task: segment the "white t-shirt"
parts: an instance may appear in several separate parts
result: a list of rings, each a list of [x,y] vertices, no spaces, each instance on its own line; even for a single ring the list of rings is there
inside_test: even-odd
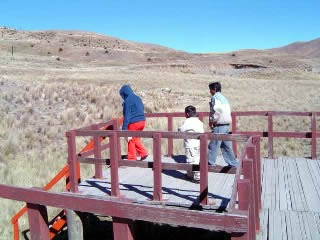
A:
[[[198,119],[200,118],[196,117],[191,117],[186,119],[181,127],[179,127],[178,131],[185,132],[189,132],[204,133],[204,129],[203,122]],[[200,147],[200,141],[196,139],[185,139],[184,142],[184,147],[187,148],[193,148]]]

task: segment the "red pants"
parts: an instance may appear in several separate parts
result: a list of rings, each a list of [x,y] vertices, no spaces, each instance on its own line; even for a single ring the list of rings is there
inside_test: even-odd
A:
[[[148,155],[147,150],[146,150],[141,142],[140,138],[136,137],[133,137],[132,139],[128,141],[128,160],[136,160],[137,158],[137,152],[140,157],[144,157]],[[133,123],[128,125],[128,130],[132,130],[141,131],[144,129],[145,125],[145,121],[141,121],[139,122]]]

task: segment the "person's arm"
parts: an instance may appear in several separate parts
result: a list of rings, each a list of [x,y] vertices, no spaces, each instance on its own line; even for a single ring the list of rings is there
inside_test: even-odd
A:
[[[128,105],[128,103],[124,102],[123,109],[124,120],[123,121],[122,130],[128,130],[128,127],[130,119],[130,109]]]
[[[184,121],[183,125],[180,127],[178,129],[179,132],[185,132],[186,130],[186,121]]]

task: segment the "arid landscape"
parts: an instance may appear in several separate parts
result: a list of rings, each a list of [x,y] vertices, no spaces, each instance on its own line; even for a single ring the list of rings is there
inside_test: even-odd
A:
[[[133,42],[93,33],[74,31],[24,31],[0,27],[0,183],[29,187],[44,186],[65,165],[67,156],[65,132],[70,129],[83,127],[92,123],[106,121],[114,117],[121,116],[122,101],[118,93],[122,84],[129,83],[144,102],[146,112],[160,112],[183,111],[184,107],[191,104],[197,107],[198,111],[209,111],[209,95],[208,82],[218,81],[222,82],[222,92],[230,101],[233,111],[275,110],[282,111],[320,111],[320,38],[307,42],[294,43],[284,47],[265,50],[242,50],[226,53],[213,53],[199,54],[189,53],[151,44]],[[310,140],[278,139],[275,142],[275,155],[290,156],[310,156]],[[0,225],[0,239],[12,239],[10,219],[24,204],[0,199],[1,210]],[[275,129],[286,131],[310,131],[310,118],[289,118],[281,117],[276,119]],[[262,118],[241,118],[238,125],[239,130],[262,130],[267,128],[267,120]],[[165,129],[165,123],[153,121],[148,124],[148,129]],[[262,154],[266,156],[267,145],[265,139],[262,143]],[[27,229],[27,217],[21,221],[21,229]],[[83,175],[92,175],[92,169],[87,168]],[[176,145],[175,154],[182,151],[181,145]],[[85,144],[84,140],[78,143],[79,148]],[[318,128],[320,128],[320,118],[318,118]],[[318,140],[318,155],[320,147]],[[179,125],[177,120],[175,127]]]

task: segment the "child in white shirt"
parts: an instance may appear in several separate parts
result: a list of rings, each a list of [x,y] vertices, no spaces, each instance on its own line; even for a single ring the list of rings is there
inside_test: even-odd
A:
[[[193,106],[187,106],[185,109],[185,113],[186,119],[183,124],[178,130],[178,131],[185,132],[191,132],[204,133],[204,127],[202,121],[201,122],[197,116],[196,108]],[[200,141],[196,139],[185,139],[184,142],[185,153],[187,161],[187,163],[195,164],[199,164],[200,160]],[[199,182],[200,178],[200,172],[198,171],[188,171],[186,176],[195,181]]]

